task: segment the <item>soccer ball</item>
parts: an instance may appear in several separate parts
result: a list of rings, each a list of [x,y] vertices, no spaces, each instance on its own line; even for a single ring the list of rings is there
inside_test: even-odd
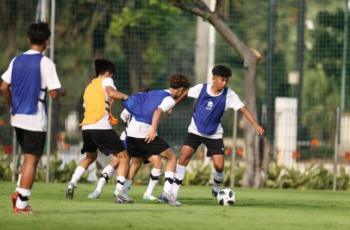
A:
[[[217,195],[217,200],[219,204],[225,206],[234,205],[236,202],[236,197],[234,192],[229,188],[225,188],[225,189],[220,190]]]

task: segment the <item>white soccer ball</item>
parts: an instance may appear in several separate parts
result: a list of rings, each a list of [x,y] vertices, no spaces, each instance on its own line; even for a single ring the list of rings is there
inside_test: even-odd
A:
[[[234,205],[236,202],[236,197],[234,192],[229,188],[225,188],[225,189],[220,190],[217,195],[217,200],[219,204],[225,206]]]

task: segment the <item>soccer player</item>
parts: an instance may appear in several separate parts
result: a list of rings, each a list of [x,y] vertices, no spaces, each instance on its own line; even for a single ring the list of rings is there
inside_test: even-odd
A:
[[[112,175],[114,170],[118,167],[118,162],[116,159],[112,159],[111,161],[102,171],[96,187],[94,191],[90,194],[89,194],[88,198],[95,199],[99,198],[102,191],[103,186],[107,183],[109,179]],[[124,184],[124,190],[127,195],[131,188],[133,180],[142,163],[148,163],[148,161],[142,158],[138,157],[131,157],[131,162],[127,178]],[[153,194],[153,192],[155,185],[149,187],[143,197],[144,200],[148,200],[152,201],[154,200],[158,200]],[[125,108],[120,115],[122,121],[126,124],[128,124],[131,118],[130,114]],[[127,148],[126,133],[125,131],[120,135],[120,139],[124,142],[124,147]],[[151,181],[159,181],[159,177],[153,179],[151,175]]]
[[[112,77],[115,72],[115,67],[113,63],[108,60],[102,59],[97,59],[95,62],[95,66],[96,76],[86,88],[84,94],[84,118],[81,124],[82,126],[83,146],[81,150],[82,154],[86,153],[85,159],[81,161],[74,172],[66,190],[66,199],[72,199],[74,195],[74,190],[78,181],[89,166],[92,163],[97,159],[97,148],[105,155],[112,154],[115,161],[119,161],[114,165],[118,165],[117,174],[117,182],[115,191],[116,203],[131,203],[134,201],[124,193],[123,186],[128,172],[129,164],[129,157],[127,152],[124,147],[122,142],[119,137],[112,128],[111,124],[114,119],[110,115],[110,105],[113,100],[124,100],[128,98],[128,96],[118,91],[113,82]]]
[[[167,163],[165,167],[165,181],[162,196],[161,194],[160,199],[173,205],[177,205],[176,199],[173,198],[171,191],[177,159],[175,154],[171,150],[169,146],[162,138],[157,135],[157,129],[161,114],[171,110],[176,104],[175,100],[182,97],[184,93],[186,93],[189,86],[189,82],[187,78],[180,74],[176,74],[170,77],[170,88],[166,90],[152,90],[131,95],[128,99],[123,102],[124,107],[128,110],[132,117],[126,129],[128,150],[129,154],[133,157],[139,157],[150,161],[155,168],[151,171],[151,180],[149,186],[150,192],[157,183],[161,172],[162,162],[160,156],[161,156],[167,159]]]
[[[231,69],[223,65],[217,65],[212,70],[212,84],[198,84],[188,90],[188,96],[196,99],[193,115],[188,129],[188,133],[181,150],[181,155],[177,163],[174,181],[172,191],[173,195],[177,198],[180,187],[185,175],[186,168],[192,156],[200,144],[204,144],[207,149],[207,156],[211,158],[215,169],[214,175],[214,184],[212,190],[213,197],[216,196],[224,179],[224,156],[223,133],[223,129],[221,123],[221,119],[225,111],[230,108],[240,111],[243,115],[252,125],[258,134],[263,136],[264,130],[257,122],[255,118],[242,102],[234,91],[226,87],[232,74]]]
[[[30,25],[27,31],[27,36],[30,43],[30,49],[12,60],[7,70],[2,76],[1,90],[5,96],[11,108],[11,124],[15,129],[17,140],[23,152],[23,156],[24,160],[20,170],[16,191],[12,196],[13,208],[13,212],[18,213],[31,213],[32,209],[28,204],[38,164],[43,152],[45,142],[47,126],[46,101],[47,94],[54,99],[64,95],[64,91],[58,78],[55,65],[50,59],[42,54],[48,45],[51,32],[47,23],[35,23]]]

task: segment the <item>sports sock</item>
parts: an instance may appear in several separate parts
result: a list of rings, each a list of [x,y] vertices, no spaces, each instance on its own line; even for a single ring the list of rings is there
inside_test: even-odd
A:
[[[83,167],[79,166],[75,169],[75,171],[72,176],[70,183],[71,185],[72,183],[75,187],[77,183],[80,179],[83,174],[84,174],[85,170]]]
[[[112,174],[114,170],[114,168],[110,165],[108,165],[102,170],[101,175],[97,184],[95,191],[99,192],[100,194],[101,192],[103,187],[108,181],[110,177],[111,179]]]
[[[166,171],[164,175],[165,177],[165,179],[163,191],[167,193],[171,193],[172,191],[173,182],[174,178],[174,172],[170,171]]]
[[[23,209],[27,207],[28,205],[28,201],[31,194],[31,190],[18,187],[17,189],[18,195],[18,197],[16,201],[16,207],[20,209]]]
[[[160,175],[161,175],[161,169],[153,168],[151,171],[149,183],[145,193],[143,194],[147,196],[152,195],[153,192],[156,185],[158,184]]]
[[[128,195],[128,193],[132,186],[133,181],[128,179],[126,179],[124,185],[123,190],[126,195]]]
[[[173,186],[172,188],[172,192],[175,197],[179,196],[178,195],[179,190],[181,186],[183,180],[185,176],[186,171],[186,167],[181,165],[177,164],[175,173]]]
[[[213,190],[216,192],[220,191],[220,188],[224,180],[224,172],[219,173],[215,171],[213,174],[214,178]]]
[[[117,176],[116,182],[117,181],[115,188],[114,194],[117,196],[119,194],[123,194],[124,192],[124,190],[123,190],[126,179],[124,176]]]

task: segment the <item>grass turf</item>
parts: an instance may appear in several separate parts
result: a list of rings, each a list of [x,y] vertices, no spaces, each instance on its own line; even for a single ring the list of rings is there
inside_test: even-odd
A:
[[[350,192],[312,191],[286,190],[273,190],[235,189],[238,203],[231,207],[223,207],[218,205],[215,199],[211,198],[210,187],[194,186],[184,186],[180,192],[182,207],[173,207],[166,204],[152,203],[143,201],[141,197],[145,190],[145,186],[134,186],[130,194],[135,200],[135,204],[115,204],[112,197],[113,186],[111,184],[105,187],[100,199],[91,200],[86,197],[94,188],[94,184],[79,184],[73,200],[66,200],[64,196],[65,184],[55,184],[35,183],[30,203],[35,211],[34,215],[18,215],[12,213],[11,207],[10,196],[14,189],[14,183],[0,182],[0,229],[30,230],[47,229],[51,230],[58,229],[95,229],[148,229],[152,230],[165,229],[209,229],[213,230],[228,229],[315,229],[320,230],[327,229],[350,229]],[[160,193],[161,186],[157,187],[156,195]]]

